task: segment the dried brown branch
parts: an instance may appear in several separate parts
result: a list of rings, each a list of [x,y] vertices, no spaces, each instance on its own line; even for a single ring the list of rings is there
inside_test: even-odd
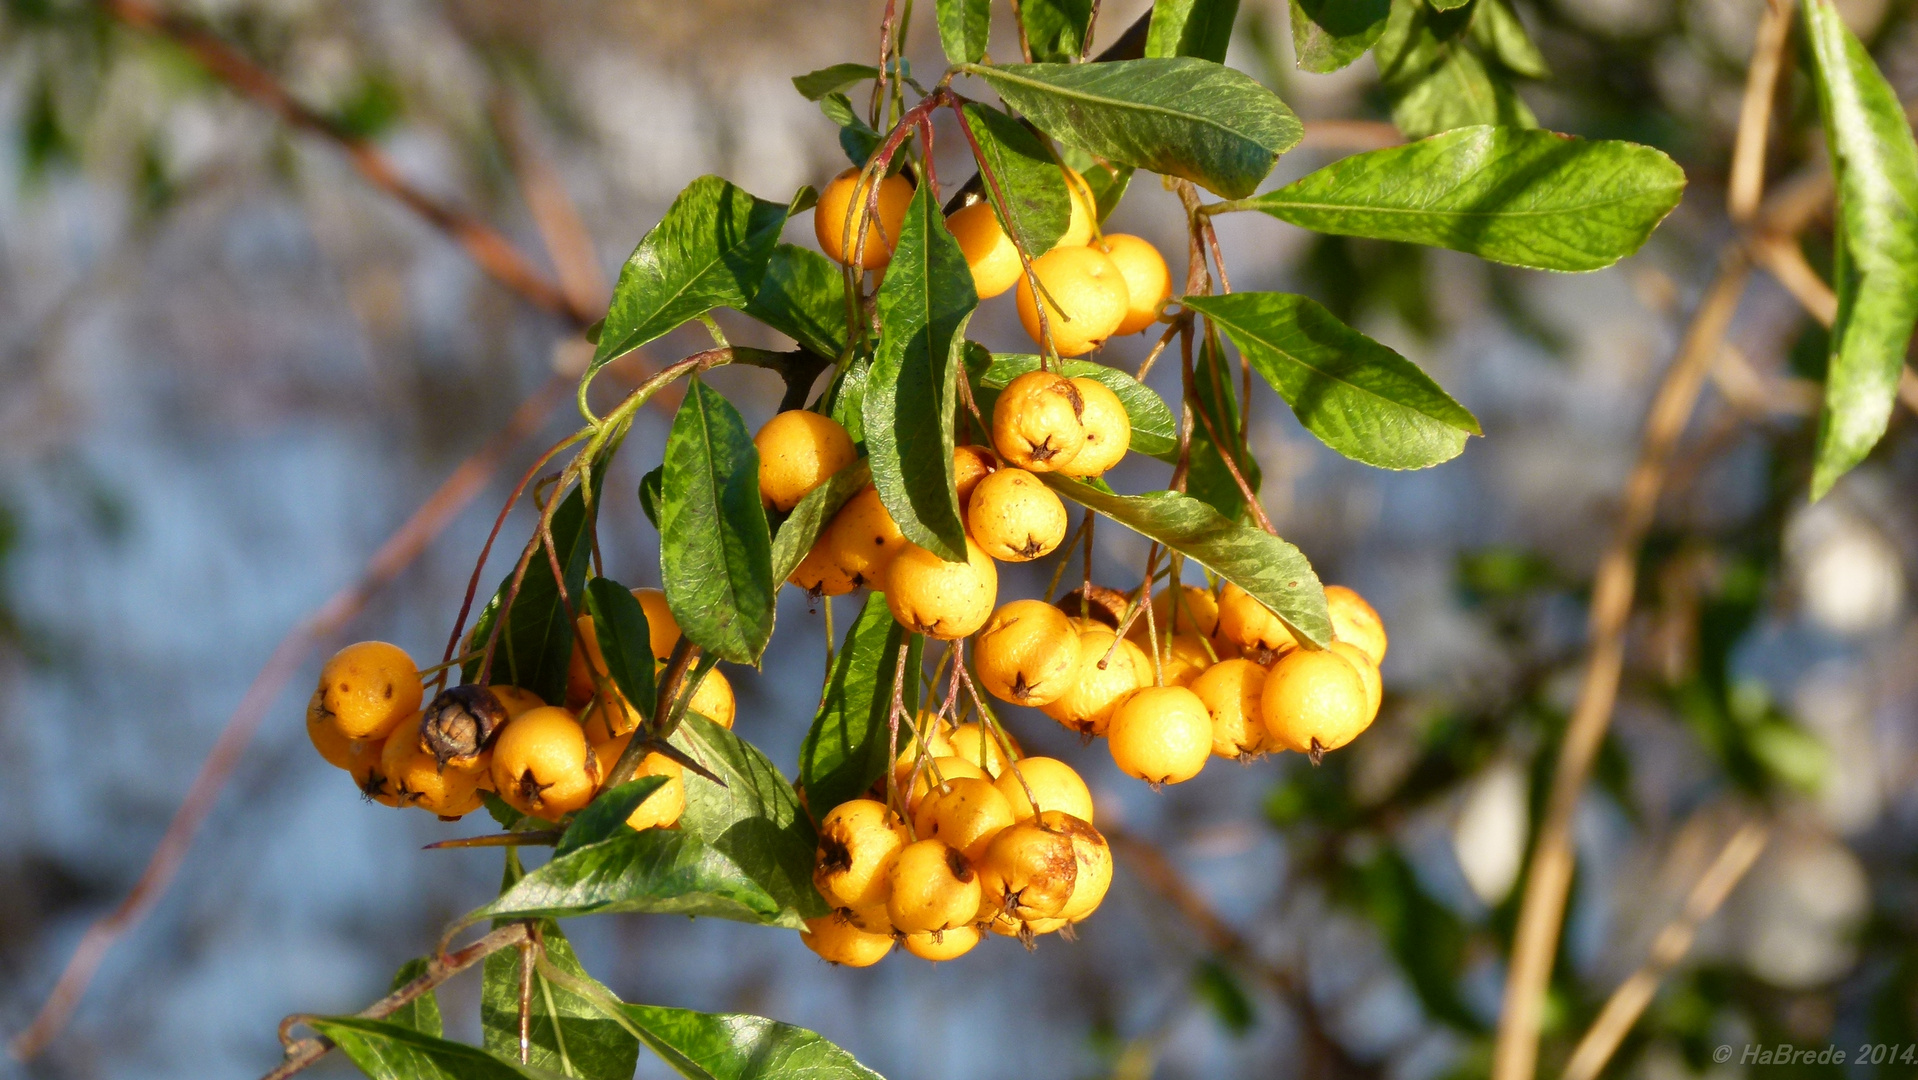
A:
[[[128,25],[167,38],[193,56],[209,73],[236,92],[263,105],[289,125],[324,138],[338,146],[367,181],[397,199],[456,242],[485,273],[531,303],[583,327],[598,318],[592,307],[578,307],[567,291],[548,278],[510,240],[486,222],[431,195],[405,179],[391,159],[376,146],[298,101],[269,73],[198,22],[167,11],[146,0],[102,0],[106,12]]]
[[[1769,826],[1750,821],[1737,830],[1692,889],[1680,914],[1665,926],[1655,938],[1646,962],[1615,990],[1574,1051],[1563,1075],[1565,1080],[1595,1080],[1650,1001],[1663,979],[1690,950],[1700,928],[1721,906],[1761,853],[1769,840]]]
[[[25,1062],[38,1055],[63,1028],[111,946],[138,923],[167,891],[197,834],[266,713],[295,674],[321,644],[341,632],[382,588],[404,570],[483,488],[511,451],[532,434],[568,395],[570,384],[556,376],[515,411],[507,425],[463,462],[371,558],[358,581],[340,591],[281,640],[240,701],[204,762],[140,878],[119,905],[87,930],[32,1024],[12,1041],[9,1048],[14,1057]]]
[[[1733,222],[1744,224],[1758,213],[1763,184],[1763,172],[1773,104],[1791,22],[1791,1],[1783,0],[1766,6],[1760,20],[1751,64],[1743,96],[1728,186],[1728,213]]]

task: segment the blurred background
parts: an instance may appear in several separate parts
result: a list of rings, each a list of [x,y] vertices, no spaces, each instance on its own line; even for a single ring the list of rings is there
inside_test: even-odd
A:
[[[1723,182],[1761,0],[1518,0],[1553,76],[1519,85],[1545,127],[1659,145],[1689,173],[1686,201],[1640,255],[1594,275],[1545,275],[1393,244],[1317,237],[1253,214],[1219,219],[1234,287],[1305,292],[1414,359],[1481,418],[1487,434],[1441,468],[1399,475],[1344,461],[1302,430],[1269,389],[1254,393],[1252,431],[1271,517],[1321,572],[1369,596],[1392,632],[1385,711],[1371,733],[1315,770],[1297,755],[1212,765],[1195,781],[1154,794],[1033,711],[1009,720],[1028,750],[1063,755],[1089,775],[1106,824],[1157,848],[1121,847],[1113,895],[1075,944],[1047,937],[1033,954],[1002,938],[937,969],[902,954],[869,971],[831,970],[785,931],[710,921],[614,916],[566,924],[588,969],[628,1001],[761,1014],[815,1029],[891,1078],[1473,1077],[1487,1069],[1522,865],[1580,670],[1591,569],[1609,534],[1649,397],[1727,238]],[[139,874],[218,731],[281,635],[354,577],[372,552],[530,393],[583,360],[574,330],[487,279],[445,235],[358,175],[336,145],[295,131],[215,81],[185,51],[79,0],[0,3],[0,1031],[29,1023],[89,922],[116,904]],[[1742,821],[1769,821],[1771,842],[1621,1048],[1613,1074],[1658,1079],[1764,1071],[1710,1060],[1718,1044],[1918,1042],[1918,629],[1906,585],[1918,563],[1918,423],[1901,407],[1881,448],[1816,507],[1804,501],[1824,336],[1787,292],[1755,275],[1680,452],[1643,564],[1618,713],[1576,826],[1579,868],[1545,1025],[1550,1073]],[[778,202],[846,167],[832,124],[790,87],[793,74],[878,55],[879,0],[198,0],[175,4],[265,67],[301,102],[389,154],[405,177],[546,258],[526,196],[543,175],[576,205],[605,281],[687,181],[713,171]],[[255,1076],[276,1063],[281,1016],[357,1010],[498,883],[497,852],[421,852],[421,844],[486,829],[373,806],[310,749],[299,719],[317,657],[275,703],[164,900],[109,956],[65,1033],[31,1066],[0,1059],[0,1076],[161,1077]],[[562,403],[466,510],[348,628],[435,662],[495,510],[536,449],[571,428]],[[731,668],[742,732],[790,772],[817,699],[823,621],[789,588],[763,672]],[[1325,77],[1295,69],[1284,0],[1242,0],[1231,59],[1311,120],[1386,118],[1371,58]],[[656,538],[631,493],[662,448],[669,413],[645,413],[617,465],[600,531],[611,576],[658,585]],[[1918,19],[1909,0],[1840,3],[1906,101],[1918,93]],[[1768,164],[1773,178],[1819,167],[1823,140],[1804,78],[1788,69]],[[1109,227],[1147,237],[1184,264],[1178,200],[1142,176]],[[757,425],[774,412],[781,386],[766,371],[723,369],[711,378]],[[1097,568],[1108,585],[1136,584],[1145,544],[1103,528]],[[984,304],[971,333],[994,349],[1027,350],[1008,297]],[[478,1037],[476,979],[442,989],[450,1035]],[[927,0],[906,49],[924,73],[943,69]],[[1347,152],[1320,142],[1283,158],[1274,186]],[[645,350],[655,366],[702,347],[697,325]],[[1098,48],[1150,5],[1105,0]],[[1146,462],[1113,476],[1121,491],[1163,486],[1165,469]],[[1043,591],[1038,569],[1001,578],[1005,598]],[[738,344],[778,344],[772,333],[722,317]],[[1150,344],[1133,338],[1101,355],[1131,369]],[[967,175],[948,137],[939,146],[947,185]],[[1813,265],[1829,264],[1823,222],[1804,241]]]

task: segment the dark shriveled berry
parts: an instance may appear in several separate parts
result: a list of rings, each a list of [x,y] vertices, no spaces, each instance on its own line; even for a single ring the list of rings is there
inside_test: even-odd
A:
[[[506,710],[489,688],[483,685],[470,684],[452,687],[436,696],[428,706],[421,727],[421,749],[433,754],[442,770],[448,765],[466,765],[474,763],[507,718]]]

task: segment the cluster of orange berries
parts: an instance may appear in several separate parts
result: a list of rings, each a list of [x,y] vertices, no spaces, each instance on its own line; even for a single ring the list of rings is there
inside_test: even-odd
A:
[[[927,961],[951,960],[973,949],[987,932],[1016,937],[1030,945],[1035,936],[1064,930],[1088,917],[1101,903],[1112,881],[1113,861],[1108,843],[1092,824],[1093,802],[1086,784],[1067,763],[1048,757],[1022,757],[1016,743],[975,723],[951,725],[921,713],[914,742],[895,762],[891,784],[904,800],[910,823],[886,804],[884,791],[837,805],[822,820],[814,883],[835,912],[809,921],[802,939],[816,954],[835,963],[864,968],[881,960],[896,944]]]
[[[350,773],[365,797],[388,806],[416,806],[449,821],[481,808],[483,792],[492,792],[519,812],[554,822],[583,807],[598,794],[643,717],[611,684],[590,616],[580,616],[564,702],[552,706],[525,689],[502,684],[455,686],[425,704],[421,673],[405,650],[377,640],[347,646],[327,661],[307,709],[307,732],[323,759]],[[626,822],[635,829],[675,825],[686,804],[682,765],[662,754],[647,753],[634,776],[660,775],[668,781],[634,810]],[[687,708],[725,727],[732,727],[737,705],[729,682],[717,670],[705,673]],[[656,664],[664,664],[680,634],[662,592],[640,588],[633,593],[647,615]]]
[[[1035,342],[1043,343],[1048,334],[1058,354],[1073,358],[1095,350],[1110,336],[1136,333],[1155,323],[1172,293],[1170,273],[1164,258],[1146,239],[1124,234],[1095,235],[1096,205],[1085,179],[1073,169],[1061,166],[1069,196],[1070,216],[1065,233],[1050,250],[1032,260],[1032,274],[1041,287],[1036,297],[1018,250],[990,202],[982,198],[952,213],[946,223],[967,261],[979,299],[989,299],[1017,286],[1016,305],[1022,325]],[[873,271],[887,266],[914,191],[906,177],[896,175],[880,180],[876,213],[868,220],[862,244],[854,220],[863,215],[871,188],[858,169],[848,169],[825,186],[815,210],[815,233],[823,251],[835,260]]]

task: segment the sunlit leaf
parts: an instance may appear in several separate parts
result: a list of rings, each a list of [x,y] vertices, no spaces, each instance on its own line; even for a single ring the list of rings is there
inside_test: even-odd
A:
[[[1093,7],[1093,0],[1021,0],[1016,7],[1033,60],[1039,62],[1064,63],[1077,60],[1081,54]]]
[[[990,0],[936,0],[936,18],[942,48],[949,62],[955,64],[979,61],[984,55],[989,44],[991,7]]]
[[[1191,56],[1217,63],[1224,63],[1240,0],[1154,0],[1145,48],[1145,57]]]
[[[532,1066],[583,1080],[630,1080],[638,1063],[638,1040],[590,1000],[549,979],[535,969],[528,1013],[529,1061]],[[503,1059],[517,1060],[519,1051],[519,1008],[522,954],[516,949],[504,949],[487,956],[483,966],[480,1010],[483,1046]],[[585,971],[559,927],[548,919],[537,923],[546,961],[570,977],[599,986]]]
[[[422,1033],[401,1024],[352,1016],[313,1018],[307,1024],[334,1044],[372,1080],[560,1080],[564,1074],[503,1059],[479,1048]]]
[[[845,346],[847,316],[844,281],[840,268],[818,252],[781,243],[774,250],[757,291],[742,310],[747,315],[794,339],[801,347],[828,358],[836,358]]]
[[[601,576],[588,582],[585,591],[586,608],[593,620],[596,641],[613,683],[626,700],[643,709],[655,698],[654,663],[649,626],[643,609],[630,590],[616,582]]]
[[[1087,377],[1098,381],[1114,392],[1125,408],[1132,427],[1130,450],[1174,464],[1178,456],[1177,421],[1171,409],[1157,393],[1122,371],[1094,361],[1066,360],[1052,363],[1050,369],[1068,378]],[[983,417],[990,418],[1000,391],[1020,375],[1039,369],[1040,357],[1032,354],[987,354],[981,348],[967,358],[974,382],[974,397]]]
[[[1536,126],[1535,117],[1501,74],[1491,71],[1469,44],[1472,7],[1448,11],[1433,10],[1422,0],[1393,0],[1391,16],[1372,50],[1380,73],[1380,84],[1392,104],[1392,120],[1409,139],[1471,125]]]
[[[1391,10],[1391,0],[1290,0],[1292,32],[1298,67],[1309,72],[1326,73],[1341,69],[1356,60],[1375,44],[1383,33]]]
[[[772,634],[776,589],[771,573],[771,540],[758,485],[758,455],[742,417],[723,397],[694,376],[676,416],[665,447],[661,510],[661,568],[665,594],[681,630],[693,643],[724,660],[756,665]]]
[[[837,654],[817,714],[801,748],[799,773],[810,807],[821,816],[830,808],[864,793],[884,772],[889,762],[889,721],[893,682],[901,649],[908,650],[906,683],[901,692],[902,701],[918,702],[919,655],[923,639],[909,633],[892,618],[883,593],[871,594]]]
[[[1025,127],[1001,111],[977,102],[967,102],[963,107],[985,165],[997,182],[983,187],[992,202],[1004,228],[1035,258],[1051,249],[1065,232],[1069,224],[1071,209],[1063,174],[1049,149]]]

